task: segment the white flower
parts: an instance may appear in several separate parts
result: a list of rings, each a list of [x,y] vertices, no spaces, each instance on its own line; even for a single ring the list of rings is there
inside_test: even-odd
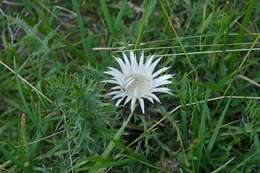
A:
[[[160,103],[159,98],[154,93],[166,93],[171,94],[169,89],[164,86],[171,83],[170,79],[174,76],[169,74],[158,76],[163,73],[169,69],[169,67],[164,67],[155,72],[155,69],[161,58],[159,58],[153,61],[154,55],[150,56],[144,64],[144,54],[143,52],[140,58],[139,63],[137,62],[136,55],[131,50],[130,55],[130,62],[127,56],[123,52],[123,58],[115,58],[121,68],[121,72],[117,69],[109,67],[107,72],[103,72],[113,77],[111,78],[113,79],[102,81],[108,83],[114,84],[117,86],[112,87],[111,92],[106,95],[113,97],[112,100],[118,99],[115,106],[117,106],[125,100],[123,105],[126,105],[131,100],[131,111],[133,111],[137,100],[140,102],[141,109],[144,114],[144,99],[147,99],[153,103],[153,99]]]

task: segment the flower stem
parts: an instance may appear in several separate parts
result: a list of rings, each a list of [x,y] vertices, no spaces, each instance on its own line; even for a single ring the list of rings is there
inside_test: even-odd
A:
[[[122,125],[115,135],[114,134],[113,140],[111,140],[109,144],[106,148],[104,152],[103,152],[101,156],[102,156],[102,158],[106,159],[108,157],[115,145],[114,141],[119,140],[123,133],[125,129],[125,128],[128,124],[133,114],[133,110],[129,115],[126,121],[124,121]]]
[[[115,142],[113,141],[116,141],[120,139],[126,127],[131,119],[132,116],[134,111],[131,111],[131,112],[128,117],[127,120],[125,120],[120,128],[114,136],[113,138],[108,145],[104,151],[101,156],[103,159],[107,159],[115,146]],[[95,167],[99,165],[98,161],[97,163],[94,164],[94,168],[93,169],[90,169],[90,173],[102,173],[106,170],[105,168],[101,168],[97,170]]]

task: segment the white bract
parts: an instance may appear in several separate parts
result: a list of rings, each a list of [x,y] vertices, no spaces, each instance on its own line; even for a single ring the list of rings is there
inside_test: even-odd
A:
[[[144,103],[144,99],[147,99],[153,103],[153,99],[160,103],[159,98],[154,93],[164,93],[171,94],[169,89],[164,86],[170,84],[171,80],[170,79],[174,76],[170,74],[160,75],[169,69],[169,67],[164,67],[155,72],[155,69],[159,62],[161,58],[155,59],[154,61],[154,55],[148,57],[147,61],[144,63],[144,53],[142,53],[139,62],[138,62],[135,54],[131,50],[130,55],[130,61],[127,56],[123,52],[123,58],[116,58],[116,62],[117,61],[121,69],[121,71],[117,69],[110,67],[109,66],[108,71],[104,72],[112,77],[112,79],[103,81],[104,82],[113,84],[117,86],[111,88],[112,91],[107,94],[107,95],[112,97],[112,101],[117,99],[116,106],[120,105],[122,102],[124,106],[131,101],[131,111],[133,111],[137,100],[139,101],[141,108],[142,112],[145,113]]]

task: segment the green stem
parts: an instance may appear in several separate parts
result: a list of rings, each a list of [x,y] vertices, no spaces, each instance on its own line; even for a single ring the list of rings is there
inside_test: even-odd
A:
[[[126,127],[131,119],[132,116],[134,111],[132,111],[129,115],[127,119],[128,120],[125,120],[120,128],[114,136],[113,138],[108,145],[104,151],[101,156],[102,156],[103,160],[104,159],[108,158],[110,154],[115,146],[115,142],[113,141],[116,141],[120,139]],[[90,169],[90,173],[103,173],[106,169],[107,168],[102,168],[97,170],[96,168],[92,168],[94,169]],[[94,164],[94,167],[98,166],[99,163],[98,162]]]
[[[133,114],[133,110],[128,117],[126,121],[124,121],[122,125],[115,135],[114,134],[113,140],[111,140],[109,144],[106,148],[104,152],[103,152],[101,156],[102,156],[102,158],[106,159],[108,157],[115,145],[114,141],[116,141],[120,139],[123,133],[131,118]]]
[[[252,17],[256,3],[256,0],[249,0],[248,3],[248,5],[245,16],[244,17],[242,22],[242,26],[240,28],[239,34],[236,38],[236,41],[234,42],[238,43],[243,42],[243,41],[245,38],[246,28],[248,27],[250,20],[251,16]],[[231,56],[229,60],[228,61],[229,71],[231,74],[233,69],[234,71],[235,66],[237,63],[239,52],[233,52]],[[240,48],[241,46],[242,45],[238,45],[234,48]]]

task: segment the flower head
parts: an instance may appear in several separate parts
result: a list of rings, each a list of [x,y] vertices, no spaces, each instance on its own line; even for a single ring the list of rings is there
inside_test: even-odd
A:
[[[133,111],[135,106],[136,102],[139,101],[141,108],[142,112],[145,113],[144,103],[144,99],[146,99],[153,103],[153,99],[160,103],[159,98],[154,93],[166,93],[171,94],[169,89],[164,86],[171,83],[170,79],[174,76],[170,74],[159,76],[160,75],[169,69],[169,67],[164,67],[156,71],[155,69],[159,62],[161,58],[155,59],[153,55],[148,57],[145,63],[144,60],[144,53],[142,53],[138,63],[135,53],[131,51],[130,54],[130,61],[124,53],[122,58],[116,58],[116,60],[120,66],[121,70],[116,69],[111,67],[108,68],[108,71],[104,72],[112,77],[112,79],[103,81],[112,84],[117,85],[111,88],[112,91],[107,94],[107,95],[112,97],[112,101],[117,99],[116,106],[120,105],[122,102],[124,106],[131,101],[131,111]]]

